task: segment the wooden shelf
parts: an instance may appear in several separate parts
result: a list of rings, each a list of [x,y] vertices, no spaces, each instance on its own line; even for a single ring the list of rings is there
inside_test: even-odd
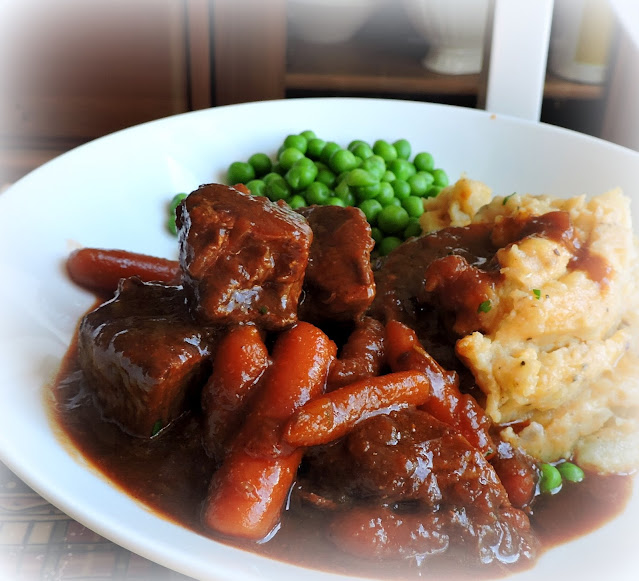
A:
[[[573,82],[558,77],[550,73],[546,77],[544,96],[560,99],[573,99],[594,100],[603,98],[605,94],[605,90],[604,85],[597,85]]]
[[[320,46],[289,38],[288,44],[285,83],[287,89],[339,91],[356,91],[393,94],[400,93],[461,95],[476,95],[481,81],[479,75],[442,75],[428,71],[421,64],[420,60],[426,50],[423,46],[407,44],[401,48],[356,41]]]
[[[366,92],[388,94],[402,94],[456,96],[477,96],[480,90],[482,79],[480,74],[462,75],[445,75],[432,72],[422,66],[421,59],[428,49],[426,45],[406,43],[403,47],[382,45],[357,40],[333,45],[316,45],[289,37],[287,49],[287,63],[284,81],[287,90]],[[603,86],[574,83],[549,74],[546,79],[545,96],[550,98],[567,99],[600,99],[604,93]]]

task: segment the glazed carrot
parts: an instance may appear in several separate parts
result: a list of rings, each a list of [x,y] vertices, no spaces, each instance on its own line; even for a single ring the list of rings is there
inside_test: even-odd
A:
[[[213,371],[202,391],[201,402],[205,417],[205,425],[203,441],[206,450],[218,460],[222,459],[229,435],[235,432],[238,428],[250,396],[269,364],[269,355],[258,328],[253,325],[242,325],[229,329],[218,345],[213,364]]]
[[[341,350],[340,356],[331,366],[329,373],[327,391],[332,390],[365,378],[378,375],[384,363],[384,327],[381,322],[366,316],[356,327]]]
[[[176,261],[120,250],[92,248],[84,248],[73,251],[68,257],[66,265],[69,276],[76,284],[94,292],[113,293],[117,290],[119,279],[136,276],[146,282],[154,281],[171,284],[179,281],[180,272],[179,263]]]
[[[421,405],[430,397],[430,383],[424,373],[413,371],[403,371],[361,380],[333,391],[310,401],[293,414],[285,428],[283,436],[285,441],[293,446],[314,446],[328,443],[346,435],[357,423],[377,412],[396,406]]]
[[[430,380],[432,387],[431,395],[422,407],[438,419],[458,429],[470,443],[487,455],[494,453],[493,440],[489,433],[491,422],[481,407],[472,396],[460,392],[457,374],[443,369],[423,348],[415,332],[404,324],[391,319],[386,326],[387,361],[393,371],[417,370],[425,374]]]
[[[262,379],[259,392],[245,423],[231,445],[231,449],[212,479],[202,513],[202,522],[210,529],[225,535],[255,540],[265,539],[276,529],[303,454],[302,449],[295,449],[287,455],[283,453],[268,454],[265,446],[260,447],[259,440],[264,438],[266,427],[276,435],[294,411],[312,398],[321,394],[325,386],[329,366],[336,353],[336,346],[322,331],[307,323],[301,322],[278,337],[273,350],[271,365]]]

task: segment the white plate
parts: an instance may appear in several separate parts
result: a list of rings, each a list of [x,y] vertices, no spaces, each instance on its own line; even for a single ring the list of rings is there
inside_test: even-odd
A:
[[[437,163],[455,180],[464,172],[491,185],[498,196],[515,191],[559,195],[598,194],[618,185],[633,199],[633,218],[639,224],[639,154],[576,133],[489,114],[482,111],[411,102],[351,99],[310,99],[258,103],[219,108],[177,116],[125,130],[83,146],[43,166],[0,195],[0,273],[0,459],[46,499],[103,536],[158,563],[196,578],[240,581],[259,579],[300,579],[322,581],[345,578],[294,567],[217,543],[158,517],[111,485],[77,454],[62,446],[46,416],[42,391],[54,375],[72,337],[78,319],[92,303],[93,297],[68,282],[62,265],[70,250],[78,245],[125,249],[176,258],[176,240],[164,230],[165,204],[175,192],[190,191],[202,183],[222,180],[227,165],[258,151],[273,153],[287,134],[312,129],[321,136],[345,145],[355,137],[367,140],[407,138],[416,150],[432,151]],[[543,578],[636,579],[639,569],[636,545],[636,524],[639,514],[637,492],[625,513],[596,532],[545,553],[533,570],[515,577],[521,580]]]

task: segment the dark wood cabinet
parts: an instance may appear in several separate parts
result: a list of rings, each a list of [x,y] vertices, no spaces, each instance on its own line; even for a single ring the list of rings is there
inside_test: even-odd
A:
[[[430,72],[419,63],[428,46],[413,30],[405,15],[388,2],[389,12],[371,20],[351,40],[336,44],[312,44],[289,33],[285,0],[58,0],[25,0],[10,3],[0,16],[0,183],[12,181],[48,159],[83,142],[138,123],[196,109],[252,101],[314,95],[357,95],[437,101],[474,106],[481,89],[482,75],[443,75]],[[566,103],[597,109],[605,98],[605,87],[567,82],[549,75],[545,86],[546,108],[558,124],[567,115]]]
[[[13,180],[40,163],[76,145],[114,131],[136,124],[211,104],[208,1],[204,0],[115,0],[90,2],[79,0],[24,0],[3,8],[0,42],[0,76],[2,84],[0,99],[0,170],[3,181]]]

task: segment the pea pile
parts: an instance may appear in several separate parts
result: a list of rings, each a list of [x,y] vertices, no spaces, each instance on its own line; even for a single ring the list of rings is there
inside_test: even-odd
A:
[[[235,161],[228,167],[227,180],[228,185],[245,184],[253,195],[268,197],[272,201],[283,200],[295,209],[309,205],[328,205],[355,206],[361,209],[370,224],[378,253],[384,256],[406,239],[421,234],[419,219],[424,210],[423,199],[437,195],[449,182],[446,172],[436,167],[433,156],[427,152],[419,152],[412,157],[411,144],[405,139],[399,139],[391,143],[380,138],[371,145],[363,140],[353,140],[347,147],[319,138],[312,130],[286,136],[274,160],[266,153],[255,153],[245,161]]]

